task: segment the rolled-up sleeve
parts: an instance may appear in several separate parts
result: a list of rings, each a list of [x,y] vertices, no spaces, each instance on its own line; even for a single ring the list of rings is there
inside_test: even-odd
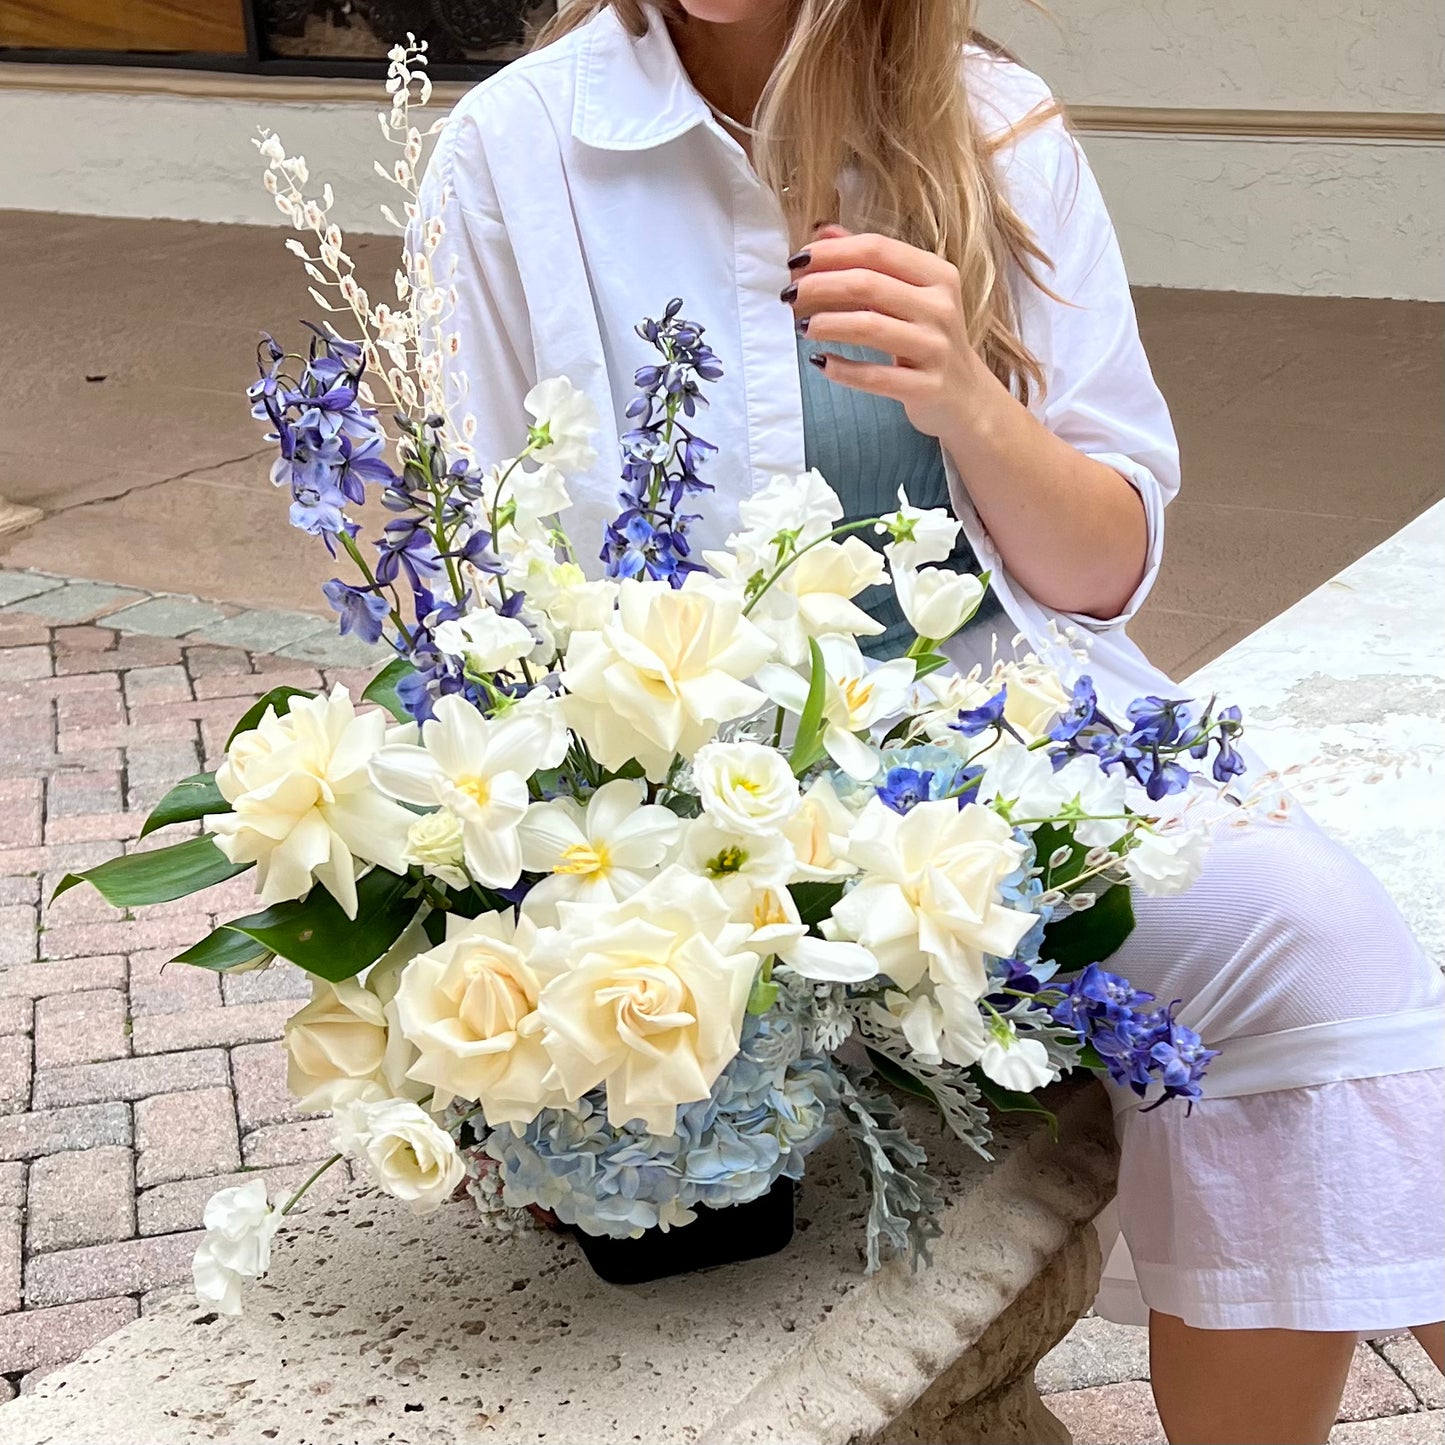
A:
[[[1122,611],[1107,619],[1071,614],[1068,619],[1095,632],[1121,627],[1134,615],[1151,591],[1163,556],[1164,510],[1179,488],[1179,453],[1171,418],[1143,350],[1119,245],[1099,188],[1084,153],[1059,117],[1041,124],[999,159],[1004,191],[1049,259],[1037,272],[1051,295],[1019,276],[1014,289],[1022,339],[1042,365],[1046,386],[1031,405],[1050,430],[1085,454],[1117,470],[1139,493],[1149,529],[1144,577]]]

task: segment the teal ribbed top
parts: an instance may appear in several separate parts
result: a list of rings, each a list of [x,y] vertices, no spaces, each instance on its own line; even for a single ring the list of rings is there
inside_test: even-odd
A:
[[[847,521],[894,512],[900,485],[915,506],[951,508],[941,443],[913,428],[901,403],[836,384],[807,360],[808,354],[825,348],[800,337],[798,351],[806,463],[820,472],[842,500]],[[860,595],[857,603],[887,629],[881,636],[859,639],[864,651],[871,656],[888,658],[904,651],[913,634],[890,588],[874,587]],[[982,570],[968,541],[961,533],[946,566],[976,574]],[[991,589],[965,632],[992,627],[1002,610]],[[862,348],[829,342],[827,351],[859,359],[885,359]],[[882,540],[865,533],[871,544],[880,545]]]

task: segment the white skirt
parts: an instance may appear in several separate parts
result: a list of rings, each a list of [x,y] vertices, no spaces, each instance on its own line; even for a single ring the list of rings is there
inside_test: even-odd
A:
[[[1178,1100],[1147,1110],[1129,1090],[1111,1086],[1122,1153],[1116,1215],[1124,1240],[1109,1254],[1097,1311],[1118,1322],[1143,1323],[1149,1307],[1201,1328],[1384,1332],[1445,1319],[1445,984],[1374,875],[1297,810],[1289,823],[1221,827],[1201,880],[1183,896],[1135,899],[1137,927],[1106,966],[1163,1001],[1184,1000],[1177,1016],[1220,1051],[1192,1113]]]

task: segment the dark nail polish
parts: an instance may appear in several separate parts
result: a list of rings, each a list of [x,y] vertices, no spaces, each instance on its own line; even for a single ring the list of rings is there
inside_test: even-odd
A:
[[[780,291],[780,300],[784,303],[791,303],[796,299],[798,292],[798,287],[796,283],[791,283]]]
[[[809,363],[821,370],[825,370],[828,358],[826,353],[810,353],[807,359]]]
[[[806,335],[809,329],[810,319],[805,317],[799,320],[796,324],[796,328],[799,334]]]
[[[796,271],[808,265],[811,259],[810,250],[804,249],[795,253],[788,258],[786,264],[789,270]]]

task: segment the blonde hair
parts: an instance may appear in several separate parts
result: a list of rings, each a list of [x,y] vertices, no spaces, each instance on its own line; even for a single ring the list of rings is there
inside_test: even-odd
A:
[[[792,23],[788,40],[755,112],[753,162],[760,177],[777,196],[796,242],[822,219],[856,220],[941,256],[956,268],[972,341],[994,373],[1023,400],[1043,384],[1042,368],[1019,337],[1009,267],[1046,291],[1036,269],[1048,259],[1000,189],[992,162],[994,153],[1022,132],[1060,113],[1057,105],[1036,110],[1010,131],[985,137],[970,110],[961,77],[963,48],[969,40],[1001,53],[972,29],[973,0],[791,0]],[[575,29],[610,4],[627,31],[640,36],[649,26],[644,0],[572,0],[542,29],[535,44],[540,47]],[[838,218],[838,184],[845,171],[857,179],[856,217]],[[675,0],[658,0],[656,7],[669,20],[686,20]]]

